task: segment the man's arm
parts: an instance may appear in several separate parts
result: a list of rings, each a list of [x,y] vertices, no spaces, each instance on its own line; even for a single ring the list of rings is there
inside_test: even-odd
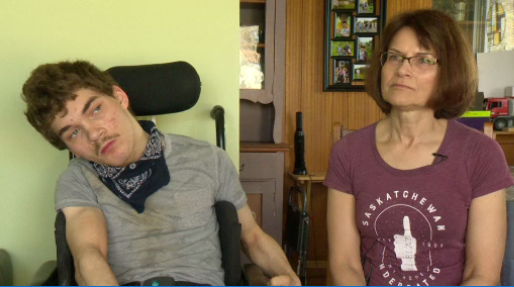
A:
[[[66,219],[66,235],[67,241],[74,258],[76,274],[76,280],[79,285],[99,285],[108,286],[119,285],[107,262],[107,234],[105,220],[102,212],[98,208],[88,207],[67,207],[62,210]]]
[[[506,207],[505,190],[501,190],[496,192],[479,197],[472,200],[469,210],[466,239],[466,260],[462,285],[497,285],[499,281],[504,253],[506,237]]]
[[[242,226],[242,243],[245,252],[255,264],[263,270],[264,274],[272,278],[270,282],[271,285],[301,285],[300,281],[292,269],[284,253],[278,243],[261,229],[257,224],[247,204],[244,207],[238,210],[239,221]]]
[[[360,249],[361,241],[356,221],[356,202],[354,196],[329,188],[328,190],[327,213],[327,225],[329,249],[328,255],[329,265],[334,285],[366,286],[364,273],[361,261]]]

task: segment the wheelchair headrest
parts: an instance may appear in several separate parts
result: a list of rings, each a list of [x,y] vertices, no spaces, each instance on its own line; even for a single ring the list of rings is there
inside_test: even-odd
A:
[[[180,112],[189,109],[195,105],[199,98],[201,87],[200,79],[198,74],[192,66],[186,62],[172,62],[172,63],[132,66],[121,66],[109,68],[107,71],[127,94],[129,98],[131,108],[136,116],[144,116],[157,115]]]

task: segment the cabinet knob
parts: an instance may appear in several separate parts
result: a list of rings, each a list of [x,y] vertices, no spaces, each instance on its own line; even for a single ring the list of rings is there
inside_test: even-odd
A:
[[[246,164],[242,163],[241,162],[239,171],[242,172],[244,169],[245,165]]]

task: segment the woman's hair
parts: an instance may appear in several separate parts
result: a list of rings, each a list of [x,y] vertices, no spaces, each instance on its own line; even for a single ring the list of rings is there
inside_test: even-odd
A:
[[[380,55],[388,50],[393,39],[400,30],[407,27],[412,29],[418,37],[419,44],[426,49],[432,48],[436,53],[437,60],[439,67],[437,86],[427,103],[428,107],[433,109],[435,118],[444,118],[448,119],[455,118],[463,114],[469,106],[476,93],[478,79],[475,59],[467,40],[455,20],[442,12],[434,10],[417,10],[396,15],[388,23],[381,38],[379,49],[374,52],[366,83],[367,92],[376,102],[385,114],[390,114],[392,105],[384,100],[381,89],[381,77],[382,67],[380,61]]]
[[[22,93],[22,99],[27,103],[27,109],[25,113],[27,119],[34,128],[46,138],[52,145],[61,150],[66,148],[64,142],[51,130],[51,125],[56,116],[65,109],[66,101],[73,100],[78,96],[74,93],[80,89],[90,89],[108,96],[113,96],[113,86],[117,84],[108,73],[102,71],[87,61],[77,61],[73,62],[65,61],[57,63],[41,65],[34,70],[23,86]]]

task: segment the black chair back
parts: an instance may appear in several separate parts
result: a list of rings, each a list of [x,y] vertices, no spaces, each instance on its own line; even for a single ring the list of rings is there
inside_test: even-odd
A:
[[[187,62],[180,61],[170,63],[134,66],[121,66],[109,68],[107,71],[128,95],[131,109],[136,116],[152,116],[185,111],[193,107],[198,101],[201,91],[201,83],[200,78],[196,70]],[[212,108],[210,116],[216,121],[216,140],[217,146],[225,150],[226,146],[224,115],[224,111],[223,107],[218,105]]]
[[[192,65],[186,62],[173,62],[169,63],[134,66],[122,66],[109,68],[107,71],[127,94],[129,98],[131,108],[136,116],[150,116],[181,112],[192,108],[197,102],[199,98],[201,90],[201,84],[199,75]]]

